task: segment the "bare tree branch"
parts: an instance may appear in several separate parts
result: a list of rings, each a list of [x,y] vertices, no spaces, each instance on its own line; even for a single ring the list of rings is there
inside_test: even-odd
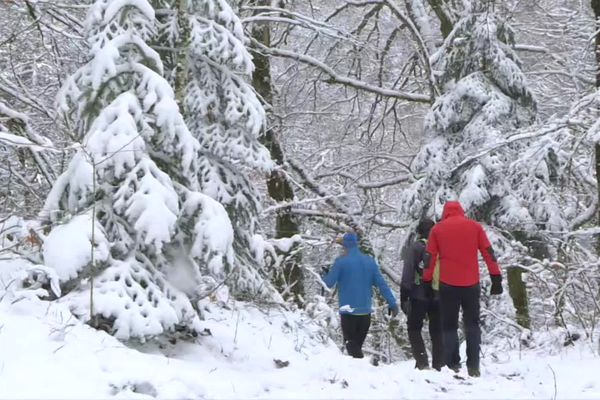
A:
[[[252,40],[252,44],[262,53],[273,56],[291,59],[304,63],[316,68],[323,73],[329,76],[328,83],[345,85],[360,90],[388,97],[396,98],[413,102],[423,103],[427,103],[431,102],[431,97],[426,95],[419,94],[387,89],[369,84],[365,82],[346,76],[342,76],[337,73],[329,66],[313,57],[297,53],[287,50],[273,48],[269,48],[259,43],[255,40]]]

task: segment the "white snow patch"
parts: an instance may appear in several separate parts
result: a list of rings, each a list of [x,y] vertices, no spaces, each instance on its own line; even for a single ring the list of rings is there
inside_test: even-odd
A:
[[[44,262],[49,267],[55,270],[60,280],[64,282],[77,277],[78,272],[89,264],[91,260],[92,232],[92,220],[90,214],[84,214],[75,217],[66,224],[56,226],[44,240],[43,251]],[[101,262],[107,260],[109,256],[109,246],[98,222],[95,227],[95,244],[94,255],[97,262]]]
[[[353,308],[349,305],[344,305],[339,308],[340,313],[341,312],[346,312],[350,313],[354,312],[354,308]]]
[[[591,399],[600,397],[600,386],[597,380],[600,359],[594,356],[587,345],[582,344],[553,356],[545,354],[506,352],[499,359],[482,358],[482,378],[472,379],[462,372],[460,381],[448,369],[441,372],[415,370],[413,361],[397,361],[389,365],[372,366],[367,359],[357,360],[344,356],[332,342],[320,342],[312,321],[301,314],[277,310],[263,312],[242,303],[233,304],[230,311],[205,303],[207,318],[202,323],[207,336],[201,336],[197,343],[162,344],[163,350],[156,344],[147,344],[132,350],[105,333],[93,330],[72,316],[65,304],[26,299],[14,304],[6,301],[0,303],[0,398],[88,399],[107,398],[218,398],[222,399],[247,398],[297,399],[302,398],[403,398],[407,399],[424,398],[500,399],[509,398],[570,398]],[[277,368],[273,359],[290,362],[287,367]]]

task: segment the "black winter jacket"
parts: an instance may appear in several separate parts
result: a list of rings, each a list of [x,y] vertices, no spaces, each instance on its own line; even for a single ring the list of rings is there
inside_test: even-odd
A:
[[[423,268],[427,268],[429,257],[426,251],[426,244],[424,240],[420,239],[413,242],[407,250],[405,254],[401,284],[401,300],[408,298],[416,300],[427,300],[425,288],[421,281]]]

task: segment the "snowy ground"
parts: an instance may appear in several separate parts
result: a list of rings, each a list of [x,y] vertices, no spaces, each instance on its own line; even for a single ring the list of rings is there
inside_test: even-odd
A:
[[[65,305],[29,298],[15,302],[5,298],[0,304],[0,398],[218,398],[532,398],[600,398],[600,359],[592,357],[590,349],[583,344],[556,356],[544,356],[532,353],[505,354],[501,363],[483,359],[482,378],[458,380],[448,371],[417,372],[410,361],[375,367],[366,360],[355,360],[342,355],[334,344],[318,344],[308,329],[297,329],[304,322],[295,315],[274,314],[267,317],[256,310],[242,306],[237,310],[214,309],[205,322],[212,335],[202,337],[199,344],[169,345],[161,350],[155,345],[146,344],[137,350],[128,348],[107,334],[89,328],[73,318]],[[288,361],[290,366],[277,368],[273,359]]]

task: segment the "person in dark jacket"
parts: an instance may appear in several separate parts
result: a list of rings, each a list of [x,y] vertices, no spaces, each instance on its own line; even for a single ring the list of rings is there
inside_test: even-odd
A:
[[[398,307],[394,296],[384,279],[375,260],[371,257],[362,253],[358,247],[358,236],[354,233],[345,233],[342,241],[345,251],[344,255],[336,259],[332,268],[322,279],[329,289],[337,285],[341,320],[341,326],[345,345],[349,355],[355,358],[364,358],[362,347],[370,327],[372,308],[372,287],[377,286],[388,304],[388,313],[393,316],[397,315]]]
[[[419,223],[416,229],[417,237],[407,250],[404,261],[401,285],[401,308],[407,317],[407,330],[413,356],[416,362],[415,367],[419,369],[429,369],[428,357],[421,332],[426,316],[429,321],[429,332],[432,344],[432,367],[438,371],[444,366],[439,301],[433,295],[431,284],[423,282],[423,272],[429,264],[429,255],[426,251],[427,239],[434,223],[431,219],[424,218]]]
[[[480,376],[479,362],[480,344],[480,280],[478,252],[482,254],[492,280],[491,295],[502,294],[502,276],[493,249],[483,228],[479,223],[465,217],[463,209],[459,202],[451,201],[445,204],[441,221],[432,228],[426,248],[431,258],[429,266],[424,273],[424,281],[433,281],[436,268],[439,268],[439,293],[443,338],[445,353],[445,362],[448,367],[456,371],[460,370],[460,358],[458,352],[458,322],[460,309],[462,308],[467,346],[467,368],[470,376]]]

